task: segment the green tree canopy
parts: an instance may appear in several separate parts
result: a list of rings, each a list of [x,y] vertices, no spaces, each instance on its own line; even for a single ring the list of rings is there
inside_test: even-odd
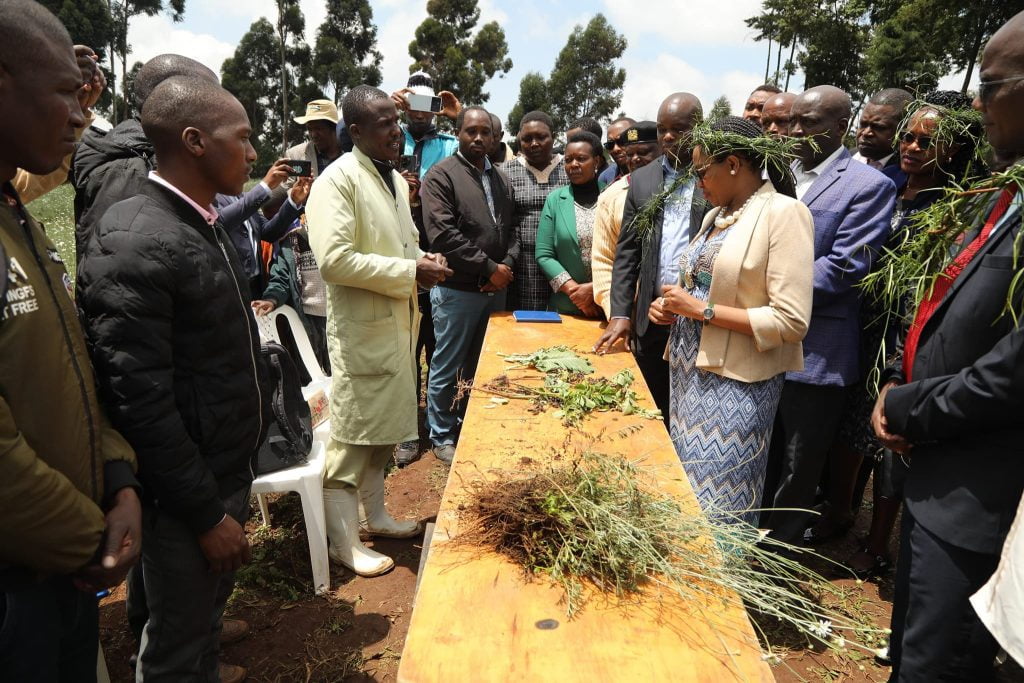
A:
[[[529,72],[521,79],[519,97],[508,116],[507,129],[513,135],[517,134],[521,118],[528,112],[536,110],[550,112],[551,106],[548,90],[547,83],[543,76],[537,72]]]
[[[313,61],[313,71],[316,82],[325,92],[332,92],[335,103],[339,103],[347,90],[359,84],[380,85],[382,77],[380,67],[382,57],[376,48],[377,28],[373,21],[373,12],[368,0],[327,0],[327,18],[318,30]]]
[[[599,120],[609,118],[621,102],[622,90],[626,76],[625,69],[615,67],[615,60],[621,57],[627,46],[626,39],[615,31],[602,14],[596,14],[585,27],[576,26],[559,54],[547,83],[551,104],[551,114],[558,128],[562,130],[573,120],[583,117],[592,117]]]
[[[464,104],[487,103],[490,94],[483,90],[485,83],[497,73],[500,77],[512,68],[512,60],[507,57],[508,49],[503,29],[495,22],[486,23],[473,35],[481,14],[476,0],[429,0],[427,4],[428,17],[416,28],[414,40],[409,44],[409,53],[414,61],[409,71],[423,70],[431,75],[438,90],[449,90],[456,94]]]
[[[714,102],[705,119],[710,123],[713,123],[732,114],[731,107],[728,98],[724,95],[720,95]]]
[[[131,98],[127,89],[127,65],[128,55],[132,48],[128,41],[128,32],[130,19],[136,16],[153,16],[166,11],[174,22],[180,22],[183,18],[185,10],[185,0],[109,0],[110,13],[113,20],[113,32],[111,44],[112,55],[120,57],[122,86],[119,91],[122,99],[121,119],[128,118],[128,108]],[[115,110],[113,114],[115,124],[118,119],[119,112]],[[114,90],[112,81],[110,87]]]

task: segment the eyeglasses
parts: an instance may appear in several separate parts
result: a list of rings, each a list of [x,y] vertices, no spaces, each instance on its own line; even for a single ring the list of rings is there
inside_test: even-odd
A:
[[[978,88],[978,96],[981,101],[987,101],[999,89],[996,86],[1007,83],[1022,80],[1024,80],[1024,75],[990,81],[980,81]]]
[[[918,136],[908,131],[904,131],[899,137],[900,142],[909,145],[916,142],[919,149],[923,151],[928,150],[932,143],[933,138],[929,136]]]
[[[695,168],[694,171],[699,180],[703,180],[706,173],[712,165],[717,162],[712,161],[705,165],[699,168]]]
[[[616,140],[606,140],[603,145],[606,150],[611,151],[619,144]]]

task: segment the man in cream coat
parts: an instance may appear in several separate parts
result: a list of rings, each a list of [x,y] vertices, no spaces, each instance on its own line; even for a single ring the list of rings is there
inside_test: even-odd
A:
[[[367,85],[351,89],[342,102],[343,114],[356,149],[330,165],[315,181],[306,208],[310,245],[328,289],[328,345],[333,374],[331,398],[331,434],[324,477],[324,497],[331,558],[363,576],[377,576],[394,567],[390,558],[363,547],[359,539],[359,502],[361,498],[366,514],[365,531],[372,535],[396,538],[412,537],[421,531],[417,522],[396,522],[384,507],[384,469],[397,443],[417,438],[414,348],[419,324],[416,287],[430,288],[452,273],[441,256],[422,253],[410,212],[407,183],[392,166],[399,158],[402,141],[397,109],[387,94]]]

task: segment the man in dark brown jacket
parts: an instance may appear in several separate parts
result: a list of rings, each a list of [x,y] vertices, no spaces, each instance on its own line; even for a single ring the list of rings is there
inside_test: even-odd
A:
[[[95,681],[98,640],[98,590],[118,584],[139,555],[141,526],[132,448],[110,426],[98,405],[93,374],[72,297],[71,282],[57,249],[25,209],[10,182],[18,167],[37,174],[51,173],[73,149],[76,129],[85,124],[76,94],[83,83],[68,34],[57,19],[32,0],[7,0],[0,4],[0,116],[5,123],[0,135],[0,178],[4,200],[0,210],[0,490],[0,681]]]
[[[427,390],[427,421],[436,458],[451,463],[462,410],[453,406],[458,378],[472,379],[490,313],[505,309],[505,291],[513,279],[513,271],[519,252],[512,188],[503,172],[491,165],[487,155],[493,141],[491,118],[487,111],[478,107],[462,109],[457,120],[459,151],[434,165],[424,176],[420,191],[426,232],[430,240],[430,250],[444,255],[454,273],[430,292],[436,344]]]

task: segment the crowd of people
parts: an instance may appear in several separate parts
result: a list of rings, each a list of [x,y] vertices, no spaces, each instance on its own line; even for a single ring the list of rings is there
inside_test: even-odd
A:
[[[783,547],[818,544],[848,533],[873,472],[872,518],[865,544],[845,562],[864,579],[897,568],[889,658],[894,681],[988,680],[999,645],[969,601],[993,574],[1024,490],[1019,428],[1024,340],[1017,322],[1021,198],[1016,173],[1024,145],[1024,13],[1000,28],[984,48],[978,96],[886,88],[867,99],[855,128],[856,153],[844,145],[855,114],[850,95],[828,84],[789,94],[768,83],[753,90],[740,116],[704,123],[701,101],[688,92],[666,93],[654,121],[579,119],[562,134],[545,111],[526,112],[508,145],[498,116],[441,90],[421,71],[393,94],[362,84],[335,101],[314,99],[296,121],[308,134],[246,191],[256,157],[247,112],[209,69],[184,55],[164,54],[144,63],[132,85],[139,116],[104,128],[92,111],[105,85],[92,49],[75,45],[59,21],[33,0],[0,3],[0,171],[6,203],[0,214],[0,469],[4,475],[0,535],[0,679],[94,681],[98,638],[98,593],[126,580],[137,680],[243,680],[245,669],[218,661],[219,642],[245,635],[247,624],[222,617],[236,569],[251,559],[246,525],[255,458],[273,418],[256,319],[286,304],[296,310],[330,385],[330,427],[323,484],[330,558],[363,577],[387,573],[395,562],[360,541],[360,535],[411,538],[423,532],[419,522],[394,520],[385,507],[385,468],[419,459],[421,386],[431,457],[450,464],[456,456],[467,394],[491,314],[507,310],[550,311],[595,320],[595,353],[632,353],[704,512],[725,522],[757,525]],[[864,284],[881,276],[928,232],[949,198],[969,195],[973,204],[940,226],[959,235],[919,298],[901,281],[894,297],[872,296]],[[58,250],[24,205],[67,180],[74,186],[77,271],[73,281]],[[902,504],[898,560],[887,552]]]

